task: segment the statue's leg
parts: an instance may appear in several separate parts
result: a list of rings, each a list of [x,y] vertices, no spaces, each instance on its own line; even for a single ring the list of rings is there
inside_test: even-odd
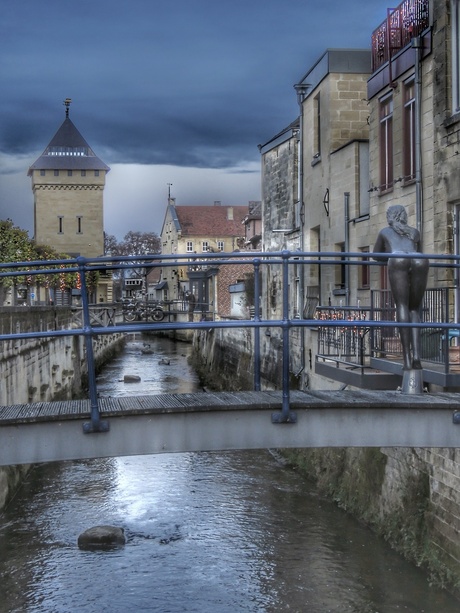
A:
[[[411,260],[410,287],[409,305],[410,311],[410,321],[413,323],[420,323],[420,310],[426,288],[429,265],[428,259],[415,258]],[[412,350],[413,354],[412,363],[412,368],[417,369],[422,368],[421,362],[420,341],[420,328],[412,328],[411,332]]]
[[[388,268],[390,285],[393,297],[396,307],[396,318],[399,323],[410,323],[409,299],[410,293],[409,275],[410,265],[410,259],[406,258],[391,258],[388,263]],[[399,332],[402,346],[403,356],[403,366],[404,370],[410,370],[412,366],[411,351],[411,329],[407,327],[399,327]]]
[[[421,361],[420,344],[420,328],[412,328],[411,331],[412,355],[412,369],[421,369],[422,367]],[[411,311],[411,323],[420,323],[420,319],[419,310],[414,310],[416,311]]]

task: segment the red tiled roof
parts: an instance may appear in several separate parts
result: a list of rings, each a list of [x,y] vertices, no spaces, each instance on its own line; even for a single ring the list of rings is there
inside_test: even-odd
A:
[[[182,236],[213,236],[218,237],[233,236],[239,237],[244,235],[244,229],[242,226],[243,219],[248,215],[248,206],[225,206],[221,205],[181,206],[176,205],[175,208],[182,232]]]

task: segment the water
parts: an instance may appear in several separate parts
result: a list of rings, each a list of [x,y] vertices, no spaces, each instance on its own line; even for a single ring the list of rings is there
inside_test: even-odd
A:
[[[440,590],[430,589],[422,572],[403,560],[364,527],[318,495],[312,487],[282,463],[275,453],[249,452],[171,454],[49,464],[36,467],[0,519],[0,539],[1,613],[125,613],[129,611],[219,613],[331,612],[376,613],[410,612],[423,613],[458,613],[459,603]],[[153,340],[155,354],[141,355],[142,340],[130,343],[125,353],[108,367],[98,381],[102,395],[175,391],[194,391],[199,383],[187,363],[188,346],[161,339]],[[124,548],[106,552],[80,551],[76,545],[78,534],[95,524],[122,525],[129,540]],[[141,382],[127,385],[121,381],[125,374],[139,374]],[[169,366],[157,364],[163,355],[170,358]]]

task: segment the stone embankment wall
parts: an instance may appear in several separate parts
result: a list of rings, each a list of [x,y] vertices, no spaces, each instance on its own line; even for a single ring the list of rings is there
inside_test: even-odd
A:
[[[333,499],[343,508],[368,524],[404,556],[425,569],[433,582],[446,587],[460,598],[460,449],[372,448],[348,449],[303,449],[282,451],[294,467],[308,478],[316,482],[320,491]],[[204,384],[216,389],[251,390],[253,383],[253,332],[248,329],[215,330],[196,332],[194,339],[194,363]],[[279,373],[282,361],[281,346],[272,347],[266,355],[263,350],[268,340],[262,339],[262,375],[263,389],[279,388]],[[292,388],[298,388],[296,377],[291,377]]]
[[[81,396],[87,380],[86,352],[83,338],[67,336],[48,339],[16,339],[0,342],[0,405],[26,404]],[[69,308],[59,307],[52,309],[45,307],[28,308],[0,308],[0,333],[5,334],[68,329],[72,327],[72,312]],[[102,364],[118,351],[124,342],[124,335],[115,334],[94,336],[93,344],[96,366]],[[26,467],[12,467],[0,468],[0,510],[26,472]]]

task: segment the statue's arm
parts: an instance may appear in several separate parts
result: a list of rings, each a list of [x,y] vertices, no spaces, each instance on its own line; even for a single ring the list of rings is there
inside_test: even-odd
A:
[[[388,252],[387,242],[381,230],[378,236],[373,249],[373,253],[383,253]],[[379,261],[387,262],[388,258],[383,256],[379,256],[371,255],[372,259]]]

